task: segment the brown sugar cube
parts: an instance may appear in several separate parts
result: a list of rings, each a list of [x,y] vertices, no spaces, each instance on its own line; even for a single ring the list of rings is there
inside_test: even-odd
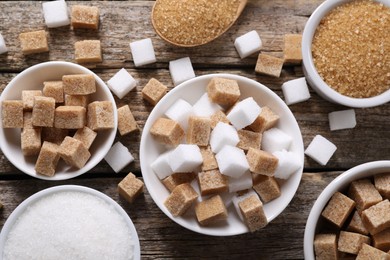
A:
[[[300,64],[302,61],[302,49],[301,51],[302,43],[302,35],[298,34],[286,34],[284,37],[284,51],[283,49],[284,55],[284,62],[287,64]]]
[[[2,103],[2,127],[5,128],[23,128],[23,101],[21,100],[3,100]]]
[[[255,72],[266,75],[276,77],[280,77],[281,72],[284,60],[276,57],[260,53],[258,57],[255,69]]]
[[[200,225],[205,226],[223,221],[226,221],[228,216],[227,210],[220,196],[219,195],[215,195],[208,199],[202,201],[195,206],[195,211],[197,219],[200,224]]]
[[[184,183],[175,187],[171,194],[168,197],[165,201],[164,204],[172,215],[176,217],[184,214],[191,205],[197,200],[198,196],[198,195],[194,189],[193,189],[189,183]]]
[[[38,155],[40,151],[41,147],[41,131],[40,127],[35,129],[24,129],[21,134],[21,149],[24,156],[31,156]]]
[[[121,107],[117,109],[118,117],[118,129],[121,136],[128,134],[137,130],[139,130],[139,127],[128,105],[126,105]]]
[[[206,171],[213,170],[218,168],[218,165],[214,154],[212,151],[210,146],[206,146],[208,147],[200,147],[200,151],[203,159],[203,163],[201,169],[202,171]]]
[[[45,30],[38,30],[40,31],[27,32],[19,34],[19,39],[21,43],[22,52],[26,55],[31,54],[37,53],[48,52],[49,50],[46,33]]]
[[[211,128],[214,129],[219,122],[222,122],[228,124],[230,123],[226,115],[223,111],[219,110],[216,112],[210,117],[211,121]]]
[[[390,228],[387,229],[382,231],[374,235],[373,234],[372,240],[373,238],[373,245],[374,247],[386,252],[390,250]]]
[[[260,149],[261,147],[262,134],[260,133],[247,130],[243,129],[241,129],[237,131],[239,138],[239,142],[237,145],[237,147],[242,149],[246,151],[250,149],[248,148]]]
[[[356,233],[344,231],[341,231],[339,236],[338,243],[338,251],[356,255],[357,255],[364,244],[370,244],[370,238],[367,236]]]
[[[210,171],[202,172],[198,173],[198,180],[201,193],[201,195],[209,195],[211,194],[227,192],[229,188],[228,185],[228,180],[227,176],[222,175],[219,170],[212,170]]]
[[[381,196],[369,179],[360,179],[362,180],[353,181],[349,187],[348,196],[356,202],[356,207],[359,212],[363,212],[362,211],[379,202],[383,200]]]
[[[231,106],[236,103],[240,96],[241,95],[238,83],[236,80],[221,78],[215,77],[217,78],[212,78],[208,84],[206,89],[209,97],[212,102],[222,105]]]
[[[337,256],[337,238],[336,234],[317,234],[315,235],[314,244],[314,248],[315,252],[316,260],[325,260],[338,259]]]
[[[91,155],[87,148],[86,148],[82,142],[74,138],[67,136],[61,144],[59,148],[59,154],[62,159],[69,165],[77,168],[80,169],[84,166],[90,157]]]
[[[275,171],[278,164],[278,158],[271,154],[267,152],[263,151],[259,149],[249,148],[246,156],[250,167],[250,171],[254,173],[270,176],[273,176]]]
[[[68,134],[68,129],[62,129],[51,127],[43,127],[42,130],[41,136],[43,141],[47,141],[55,144],[60,145],[64,139]]]
[[[75,42],[74,46],[75,48],[75,59],[77,63],[87,63],[98,62],[102,62],[102,53],[101,44],[100,40],[82,40],[84,41],[79,41]]]
[[[358,211],[355,211],[349,224],[347,227],[347,231],[349,231],[359,233],[364,235],[368,235],[369,233],[365,226],[364,225]]]
[[[28,111],[25,111],[23,114],[23,129],[33,129],[34,127],[32,123],[32,112]]]
[[[89,99],[87,95],[65,95],[65,106],[81,106],[87,108],[89,102],[88,101]]]
[[[22,92],[23,108],[24,110],[28,110],[29,111],[33,109],[34,103],[34,97],[37,96],[41,96],[43,95],[41,90],[23,90]]]
[[[131,204],[134,200],[136,198],[143,192],[144,184],[141,180],[137,179],[135,175],[130,172],[118,185],[118,192],[123,198]]]
[[[385,173],[383,174],[375,175],[374,178],[374,183],[375,187],[382,196],[386,199],[390,199],[390,173]]]
[[[271,177],[258,174],[253,174],[253,188],[259,195],[262,201],[265,203],[277,198],[280,197],[281,193],[279,185],[275,179],[274,177]]]
[[[164,118],[159,118],[154,123],[150,129],[150,132],[153,137],[159,142],[165,144],[173,146],[177,146],[181,141],[184,137],[185,133],[181,126],[175,121],[170,119]]]
[[[207,146],[209,143],[211,128],[211,121],[209,118],[205,117],[190,116],[188,123],[188,127],[187,131],[186,140],[188,144],[196,144],[199,146]]]
[[[149,81],[142,90],[142,97],[152,105],[156,105],[161,98],[165,95],[168,88],[163,84],[154,78],[151,78]]]
[[[279,119],[279,116],[272,111],[269,107],[264,106],[263,108],[262,106],[261,112],[254,122],[249,126],[253,131],[262,133],[263,132],[275,126],[276,126],[277,123]]]
[[[356,258],[356,260],[372,260],[376,259],[381,260],[390,260],[390,255],[376,248],[366,244],[363,244]]]
[[[174,173],[167,177],[162,180],[163,185],[164,185],[171,193],[175,187],[181,184],[186,183],[190,183],[191,181],[195,179],[196,175],[194,172],[188,172],[186,173]]]
[[[331,198],[324,210],[322,212],[322,216],[326,219],[340,228],[344,223],[354,208],[355,206],[355,202],[343,194],[339,192],[336,192]]]
[[[86,95],[91,94],[96,92],[96,82],[94,76],[91,74],[77,74],[75,75],[64,75],[62,78],[64,93],[70,95]]]
[[[362,220],[365,226],[369,231],[371,235],[374,235],[388,228],[390,228],[390,203],[388,199],[385,200],[375,205],[374,205],[367,209],[362,212]]]
[[[44,96],[54,98],[56,103],[63,103],[64,101],[64,96],[63,85],[62,81],[46,81],[48,82],[44,82],[43,93]]]
[[[38,174],[41,174],[49,177],[54,175],[55,174],[55,170],[56,168],[60,157],[58,152],[60,147],[56,144],[45,141],[44,141],[41,148],[38,158],[36,162],[35,169]]]
[[[112,103],[109,101],[94,101],[88,105],[87,116],[87,126],[90,128],[94,131],[109,129],[115,128],[114,127],[114,112]]]
[[[83,128],[86,124],[86,110],[84,107],[78,106],[60,106],[55,109],[55,113],[54,126],[55,128],[70,129],[78,129]]]
[[[54,123],[55,111],[55,99],[50,97],[39,96],[35,96],[34,99],[34,104],[32,112],[32,120],[33,126],[46,127],[53,127]]]
[[[265,215],[262,203],[257,195],[252,195],[239,202],[238,204],[241,213],[243,217],[246,224],[251,232],[253,232],[264,227],[268,224],[268,221]]]
[[[92,6],[74,5],[71,10],[71,24],[74,29],[81,28],[89,29],[93,29],[97,30],[99,25],[99,9],[96,7]]]
[[[78,129],[73,137],[74,138],[82,142],[84,146],[88,149],[90,148],[97,135],[97,133],[89,128],[85,126],[82,128]]]

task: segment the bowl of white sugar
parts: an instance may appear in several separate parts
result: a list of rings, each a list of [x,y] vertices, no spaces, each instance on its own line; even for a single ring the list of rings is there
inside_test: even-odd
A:
[[[211,74],[197,77],[180,84],[161,99],[150,114],[143,130],[140,147],[140,163],[145,184],[154,201],[167,216],[180,225],[190,230],[203,234],[215,236],[228,236],[257,231],[263,228],[286,208],[292,199],[299,185],[303,169],[303,143],[300,129],[294,116],[282,99],[267,87],[253,80],[241,76],[229,74]],[[260,160],[268,167],[261,167]]]
[[[140,259],[140,245],[136,230],[131,220],[125,211],[114,201],[103,193],[87,187],[72,185],[66,185],[45,189],[24,200],[11,214],[3,226],[0,236],[0,249],[1,259],[67,259],[99,259],[115,260]]]

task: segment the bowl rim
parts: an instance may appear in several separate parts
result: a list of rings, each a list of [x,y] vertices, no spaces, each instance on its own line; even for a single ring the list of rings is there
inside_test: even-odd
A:
[[[344,188],[351,182],[355,180],[371,176],[375,174],[384,173],[390,171],[390,160],[379,160],[381,161],[376,161],[364,163],[354,167],[346,171],[341,174],[328,184],[318,197],[312,207],[307,220],[304,233],[304,255],[305,259],[314,259],[314,250],[313,245],[318,221],[322,211],[325,206],[333,194],[337,191]]]
[[[0,102],[4,100],[3,97],[3,93],[8,93],[17,82],[27,74],[33,71],[38,70],[43,70],[48,67],[55,66],[70,68],[74,68],[85,74],[91,74],[93,75],[98,86],[100,86],[104,94],[108,96],[108,100],[112,102],[114,114],[114,128],[109,130],[110,132],[108,135],[106,142],[109,143],[105,152],[94,155],[94,159],[97,163],[88,164],[82,168],[75,171],[60,176],[55,174],[54,176],[47,176],[39,174],[26,171],[23,166],[18,163],[17,159],[12,156],[12,154],[8,154],[7,149],[4,153],[4,144],[0,143],[0,148],[6,158],[18,169],[26,174],[39,179],[54,181],[61,180],[65,180],[73,178],[81,175],[87,172],[97,165],[104,157],[114,142],[116,136],[118,120],[117,114],[116,112],[117,108],[115,100],[110,90],[104,81],[96,74],[94,72],[83,66],[75,63],[64,61],[49,61],[33,65],[24,70],[16,75],[6,86],[2,92],[0,96]],[[4,135],[3,129],[0,129],[0,139],[3,139]],[[91,156],[90,161],[92,158],[92,154]]]
[[[343,95],[330,87],[320,76],[315,67],[312,57],[312,50],[311,52],[312,41],[317,27],[325,15],[326,15],[333,9],[338,6],[355,0],[346,0],[342,1],[338,0],[327,0],[317,7],[308,20],[304,28],[302,39],[302,62],[304,74],[312,88],[321,96],[329,101],[346,106],[360,108],[379,106],[390,101],[390,89],[376,96],[367,98],[355,98]],[[389,2],[386,0],[374,0],[377,2],[390,6]]]
[[[87,187],[79,185],[59,185],[42,190],[35,193],[27,198],[15,208],[11,214],[10,214],[1,230],[0,237],[0,258],[2,258],[4,246],[8,235],[14,224],[17,220],[25,211],[31,204],[47,196],[60,192],[70,191],[71,192],[81,192],[92,195],[105,201],[108,205],[113,206],[117,213],[122,217],[126,224],[129,228],[132,236],[132,240],[134,240],[134,259],[140,259],[140,243],[138,235],[135,227],[131,219],[124,209],[115,201],[112,198],[105,194],[92,188]]]
[[[268,222],[270,222],[275,218],[280,215],[289,204],[295,195],[300,183],[303,174],[304,158],[304,146],[301,131],[294,115],[284,101],[273,91],[264,85],[256,81],[246,77],[238,75],[225,73],[214,73],[212,74],[201,75],[186,81],[177,86],[161,99],[150,114],[144,126],[140,144],[140,159],[141,171],[144,179],[145,185],[156,205],[172,220],[178,224],[190,230],[201,234],[213,236],[230,236],[237,235],[249,232],[249,230],[238,232],[233,232],[221,234],[220,231],[211,229],[203,228],[198,229],[186,222],[184,224],[179,222],[178,218],[173,217],[167,210],[163,204],[164,203],[157,203],[158,197],[152,186],[147,168],[144,157],[147,157],[146,150],[146,145],[145,145],[148,133],[147,129],[150,129],[152,123],[151,119],[154,111],[162,110],[160,108],[165,102],[171,96],[192,84],[206,79],[210,79],[214,77],[220,77],[232,79],[245,82],[263,90],[273,97],[287,114],[294,119],[294,130],[298,131],[300,136],[300,140],[297,140],[297,150],[303,151],[298,155],[301,161],[301,166],[295,174],[299,175],[293,184],[294,184],[293,195],[287,199],[280,208],[278,208],[277,213],[272,215],[268,218]]]

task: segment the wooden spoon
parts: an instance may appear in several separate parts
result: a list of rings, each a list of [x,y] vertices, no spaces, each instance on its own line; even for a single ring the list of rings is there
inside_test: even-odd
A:
[[[239,0],[239,3],[236,14],[233,19],[231,23],[225,28],[218,34],[204,42],[197,44],[186,44],[174,42],[171,40],[166,38],[163,32],[160,32],[157,27],[156,24],[157,19],[155,15],[155,8],[157,4],[163,0],[156,0],[152,10],[151,21],[152,19],[152,24],[157,34],[164,40],[174,45],[182,47],[193,47],[203,45],[208,43],[214,40],[220,36],[224,33],[233,25],[240,15],[244,9],[247,3],[247,0]]]

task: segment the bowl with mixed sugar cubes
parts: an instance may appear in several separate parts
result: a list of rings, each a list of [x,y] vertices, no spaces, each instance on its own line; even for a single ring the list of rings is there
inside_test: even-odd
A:
[[[295,118],[285,103],[272,91],[265,86],[253,80],[241,76],[228,74],[211,74],[194,78],[183,83],[176,87],[160,100],[148,118],[143,131],[140,147],[140,156],[141,168],[145,184],[153,199],[163,212],[174,221],[188,229],[203,234],[218,236],[228,236],[261,230],[285,209],[293,197],[299,185],[303,170],[304,154],[302,136]]]

